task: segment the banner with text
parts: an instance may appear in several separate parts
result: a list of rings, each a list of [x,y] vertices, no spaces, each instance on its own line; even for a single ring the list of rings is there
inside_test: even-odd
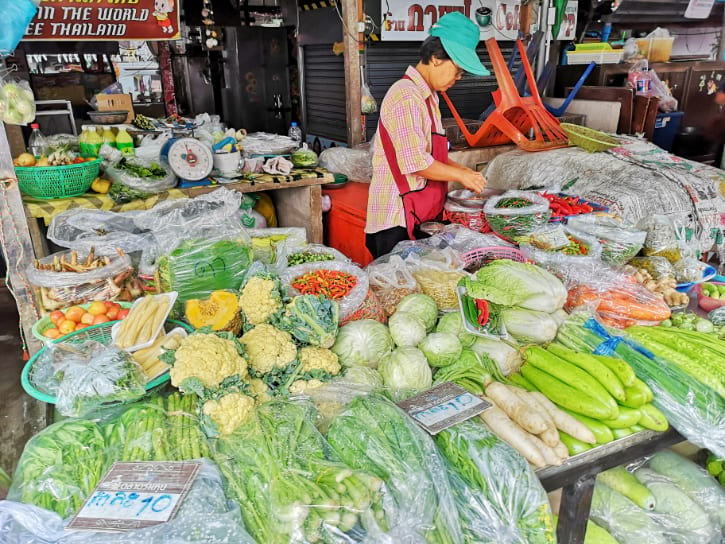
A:
[[[136,40],[164,40],[177,39],[179,35],[179,0],[42,0],[35,17],[31,22],[23,39],[31,41],[82,40],[88,41],[111,40],[115,41]]]
[[[458,11],[464,14],[479,26],[481,41],[492,37],[500,41],[511,41],[518,38],[521,4],[516,0],[478,0],[475,5],[472,0],[427,0],[417,3],[413,0],[382,0],[382,12],[384,20],[381,39],[391,41],[423,41],[428,35],[428,30],[441,17],[449,12]]]

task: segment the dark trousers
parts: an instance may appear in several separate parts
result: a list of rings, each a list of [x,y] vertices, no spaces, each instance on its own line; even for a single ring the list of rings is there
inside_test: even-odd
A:
[[[391,252],[395,245],[400,241],[409,240],[407,229],[402,227],[394,227],[379,232],[366,234],[366,246],[372,255],[374,259]]]

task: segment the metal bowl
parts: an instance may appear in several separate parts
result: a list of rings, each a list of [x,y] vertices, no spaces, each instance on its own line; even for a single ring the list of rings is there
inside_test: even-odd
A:
[[[97,111],[91,111],[87,113],[89,117],[94,123],[101,124],[120,124],[124,123],[128,115],[128,111],[105,111],[101,112]]]
[[[493,196],[497,196],[503,194],[503,190],[486,188],[479,194],[474,193],[471,191],[464,189],[455,190],[448,193],[447,198],[458,205],[471,208],[482,208],[486,200]]]

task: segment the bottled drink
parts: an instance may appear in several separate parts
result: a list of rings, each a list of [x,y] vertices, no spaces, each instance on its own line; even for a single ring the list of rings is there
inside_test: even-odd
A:
[[[299,127],[297,122],[292,122],[289,129],[288,134],[289,137],[296,142],[298,146],[301,144],[302,138],[302,132],[300,127]]]
[[[98,134],[97,127],[91,126],[88,131],[87,144],[87,151],[89,157],[97,157],[99,153],[100,149],[103,144],[103,138]]]
[[[39,129],[39,124],[33,123],[35,124],[31,124],[32,133],[29,139],[28,152],[33,155],[38,159],[46,153],[47,145],[47,141],[45,137]]]
[[[116,138],[114,134],[111,126],[106,126],[103,132],[102,138],[103,144],[109,145],[111,147],[116,148]]]
[[[118,133],[116,136],[116,146],[118,150],[122,152],[123,155],[128,156],[134,155],[134,142],[132,137],[127,132],[125,127],[119,125],[118,129]]]
[[[79,145],[81,157],[86,158],[88,157],[88,146],[87,142],[88,136],[88,129],[87,125],[82,127],[82,132],[79,138]]]

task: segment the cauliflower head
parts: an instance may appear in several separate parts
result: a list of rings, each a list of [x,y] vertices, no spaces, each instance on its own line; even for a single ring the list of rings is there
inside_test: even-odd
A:
[[[237,374],[243,379],[247,377],[248,373],[247,361],[238,353],[234,340],[225,339],[213,334],[196,333],[185,338],[175,353],[175,362],[170,371],[171,384],[178,388],[186,378],[198,378],[206,388],[212,388],[218,386],[224,379]]]
[[[246,321],[251,325],[259,325],[268,321],[271,316],[281,310],[282,304],[275,281],[267,278],[256,276],[252,276],[242,290],[239,301],[241,309],[244,314]]]
[[[297,349],[290,334],[280,330],[268,324],[260,324],[245,334],[240,340],[246,348],[250,369],[258,375],[266,374],[275,370],[285,368],[296,359]]]
[[[250,389],[250,393],[254,396],[256,400],[256,404],[261,404],[272,400],[269,387],[259,378],[255,378],[249,381]]]
[[[341,367],[336,354],[329,349],[312,346],[299,349],[298,358],[301,366],[300,371],[303,374],[311,373],[318,370],[328,373],[332,376],[339,374]]]
[[[203,413],[210,418],[212,422],[216,424],[220,435],[226,435],[231,433],[244,423],[253,413],[255,403],[253,398],[238,392],[234,392],[226,395],[217,400],[209,400],[203,404]]]
[[[325,384],[321,380],[315,379],[310,380],[296,380],[290,387],[290,394],[295,395],[304,395],[308,391],[320,387]]]

